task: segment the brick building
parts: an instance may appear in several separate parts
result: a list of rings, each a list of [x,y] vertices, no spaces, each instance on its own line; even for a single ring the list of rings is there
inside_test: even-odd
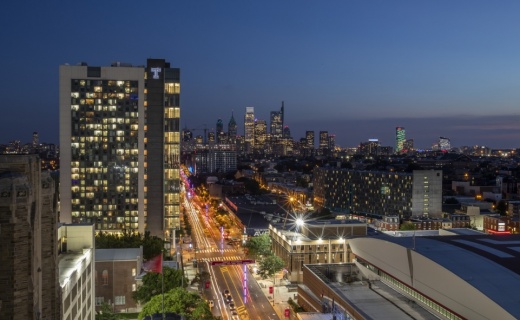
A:
[[[138,306],[132,297],[132,293],[136,290],[137,286],[136,276],[140,273],[140,269],[142,264],[142,247],[140,248],[102,249],[97,249],[95,253],[96,258],[95,269],[95,297],[96,309],[98,310],[102,303],[106,302],[113,306],[114,312],[135,312]]]

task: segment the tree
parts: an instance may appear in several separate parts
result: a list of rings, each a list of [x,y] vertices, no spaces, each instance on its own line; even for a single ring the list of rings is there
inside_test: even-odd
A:
[[[501,215],[503,216],[506,215],[506,212],[508,208],[507,204],[504,200],[500,200],[496,205],[495,210],[497,212]]]
[[[196,283],[199,284],[199,289],[200,287],[200,286],[210,280],[211,276],[209,272],[205,271],[203,271],[201,272],[196,274],[194,278],[192,280],[190,284],[192,285]]]
[[[271,246],[270,239],[268,234],[262,234],[262,235],[250,238],[245,244],[244,247],[247,248],[249,258],[250,257],[256,259],[260,256],[270,255],[271,251]]]
[[[407,222],[403,223],[400,227],[400,230],[404,230],[402,231],[409,230],[416,230],[416,225],[411,222]]]
[[[103,302],[99,311],[96,312],[95,319],[98,320],[118,320],[123,319],[112,311],[112,306],[106,302]]]
[[[164,243],[162,239],[156,236],[151,236],[149,231],[145,232],[144,236],[139,233],[134,233],[124,230],[121,235],[112,233],[100,232],[95,236],[95,249],[102,249],[125,248],[138,248],[143,245],[143,255],[144,259],[149,259],[161,253],[164,249]]]
[[[267,279],[269,277],[274,277],[275,274],[281,270],[282,270],[285,265],[284,261],[280,258],[277,256],[273,255],[269,255],[260,261],[258,272],[263,279]]]
[[[145,303],[149,301],[153,296],[162,294],[162,286],[163,282],[162,275],[159,273],[151,272],[146,274],[143,278],[142,283],[132,295],[135,301],[139,301],[141,303]],[[175,269],[167,267],[163,267],[164,281],[164,292],[168,292],[171,289],[183,286],[186,287],[188,284],[188,280],[183,276],[183,272],[179,269]]]
[[[183,288],[175,288],[164,294],[164,312],[169,312],[176,313],[186,318],[186,320],[212,320],[216,319],[212,314],[207,303],[197,294],[188,291]],[[144,317],[163,312],[162,295],[159,294],[155,296],[147,303],[144,306],[137,319],[143,319]]]

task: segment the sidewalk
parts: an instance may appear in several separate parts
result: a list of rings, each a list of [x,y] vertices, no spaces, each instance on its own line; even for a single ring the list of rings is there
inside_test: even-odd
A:
[[[296,291],[296,287],[288,286],[290,284],[287,280],[276,279],[276,284],[273,289],[274,289],[274,308],[280,320],[281,319],[290,319],[285,316],[285,310],[288,309],[290,310],[290,316],[293,317],[293,312],[287,301],[290,299],[296,301],[297,292]],[[260,276],[253,273],[252,266],[250,266],[249,270],[261,288],[263,293],[268,299],[272,303],[273,294],[269,294],[269,287],[273,286],[273,279],[262,279]]]

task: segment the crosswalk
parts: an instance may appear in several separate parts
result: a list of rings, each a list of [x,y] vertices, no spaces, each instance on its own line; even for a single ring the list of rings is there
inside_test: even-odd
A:
[[[244,256],[219,256],[221,257],[216,257],[202,258],[199,260],[204,261],[210,261],[208,262],[215,261],[224,261],[239,260],[243,260],[244,258]]]
[[[222,249],[214,248],[210,248],[208,249],[201,249],[197,252],[204,253],[212,253],[219,252],[217,253],[224,252],[235,252],[238,250],[234,249],[228,249],[230,248]]]

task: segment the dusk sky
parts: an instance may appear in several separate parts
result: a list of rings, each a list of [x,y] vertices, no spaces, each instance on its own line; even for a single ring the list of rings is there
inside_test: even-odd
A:
[[[222,118],[226,126],[233,111],[242,135],[245,107],[252,106],[258,119],[265,119],[285,101],[285,121],[295,139],[303,137],[306,130],[325,130],[335,134],[337,143],[343,147],[355,146],[371,138],[378,138],[383,145],[395,146],[395,126],[405,126],[407,138],[415,139],[415,147],[426,148],[443,136],[451,138],[453,146],[484,145],[496,148],[520,147],[520,1],[439,0],[423,1],[371,0],[313,1],[133,1],[9,1],[4,3],[0,16],[2,22],[0,64],[2,70],[0,132],[0,144],[16,139],[29,143],[33,131],[40,132],[40,142],[59,143],[58,70],[60,64],[86,62],[92,66],[109,66],[114,60],[143,66],[148,58],[163,58],[181,69],[181,124],[190,128],[214,128],[218,118]]]

